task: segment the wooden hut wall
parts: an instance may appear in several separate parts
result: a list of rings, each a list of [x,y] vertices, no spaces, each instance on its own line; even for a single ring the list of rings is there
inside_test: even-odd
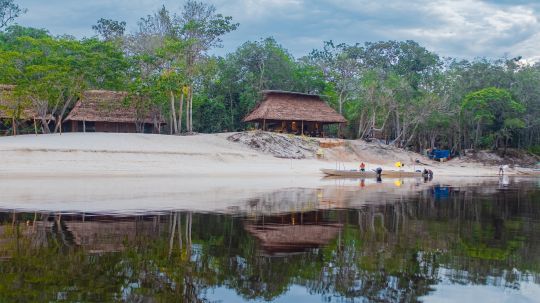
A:
[[[64,124],[64,132],[98,132],[121,133],[137,133],[137,129],[135,123],[113,122],[101,122],[87,121],[83,123],[83,121],[71,121]],[[143,132],[146,133],[156,133],[157,131],[152,124],[148,123],[144,123],[143,126],[144,127]]]
[[[90,121],[71,121],[68,126],[64,128],[65,131],[78,132],[98,132],[121,133],[137,133],[137,129],[135,123],[112,122]]]

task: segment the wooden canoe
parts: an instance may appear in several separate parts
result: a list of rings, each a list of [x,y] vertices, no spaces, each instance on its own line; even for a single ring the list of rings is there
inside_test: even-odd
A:
[[[377,174],[373,171],[369,171],[347,170],[324,169],[320,169],[323,173],[329,176],[343,177],[352,178],[375,178]],[[420,172],[403,171],[387,170],[382,170],[382,177],[393,178],[416,177],[422,177],[422,173]]]

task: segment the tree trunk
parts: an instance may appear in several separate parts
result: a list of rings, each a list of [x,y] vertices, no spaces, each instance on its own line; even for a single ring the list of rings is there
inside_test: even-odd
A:
[[[400,136],[401,138],[401,133],[400,120],[398,111],[396,108],[395,113],[395,121],[396,139],[394,141],[395,143]],[[398,147],[402,147],[401,146],[398,142]]]
[[[190,109],[191,91],[191,85],[189,85],[188,88],[188,92],[186,102],[186,131],[189,133],[191,130],[190,125]]]
[[[17,134],[17,126],[15,117],[13,115],[12,120],[12,130],[13,136],[16,136]]]
[[[508,143],[508,140],[509,136],[507,136],[509,135],[505,136],[504,141],[504,146],[503,157],[507,156],[506,155]]]
[[[413,138],[420,123],[418,121],[415,125],[415,126],[412,131],[411,134],[405,143],[404,146],[407,146],[409,143]]]
[[[183,91],[182,91],[179,102],[178,119],[178,133],[179,135],[182,131],[182,117],[183,111],[184,95]]]
[[[176,232],[176,226],[178,213],[176,212],[175,212],[173,217],[172,218],[172,226],[170,230],[169,249],[168,253],[168,257],[170,258],[173,250],[175,234]]]
[[[42,117],[40,120],[42,125],[42,129],[44,134],[49,134],[50,132],[49,126],[48,125],[48,121],[44,118]]]
[[[61,133],[62,129],[62,126],[63,118],[74,97],[70,97],[64,104],[60,113],[58,116],[54,131],[54,133],[57,133],[59,130]]]
[[[173,135],[174,124],[172,116],[172,113],[169,113],[169,126],[170,124],[169,131],[170,135]]]
[[[475,135],[474,148],[476,149],[478,145],[478,143],[480,132],[480,120],[478,120],[477,123]]]
[[[339,114],[342,115],[342,106],[344,97],[343,96],[343,91],[341,91],[339,96],[338,103],[339,110]],[[343,123],[339,123],[338,126],[338,138],[341,137],[342,131],[342,127]]]
[[[172,125],[174,133],[175,134],[179,134],[178,129],[177,121],[176,116],[175,101],[174,94],[172,90],[169,91],[170,97],[171,115],[172,115],[171,119],[173,124]]]
[[[189,116],[190,116],[189,120],[190,124],[189,131],[191,134],[193,131],[193,91],[192,86],[190,86],[189,103]]]
[[[358,131],[357,136],[358,139],[362,139],[364,131],[363,125],[364,123],[365,110],[362,110],[361,113],[359,121]]]

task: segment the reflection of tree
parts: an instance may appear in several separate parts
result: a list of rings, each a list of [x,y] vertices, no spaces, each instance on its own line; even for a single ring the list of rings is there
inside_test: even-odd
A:
[[[428,190],[392,203],[366,205],[358,210],[336,210],[243,218],[225,215],[176,212],[163,215],[116,218],[104,216],[0,213],[0,255],[6,260],[0,263],[0,301],[36,301],[65,299],[72,301],[169,301],[202,302],[209,288],[222,287],[233,289],[243,298],[271,300],[285,293],[292,284],[300,285],[325,298],[337,296],[387,302],[416,301],[418,297],[427,294],[443,275],[456,283],[491,284],[516,288],[531,274],[538,283],[540,270],[540,217],[539,192],[525,187],[519,191],[505,190],[494,195],[485,189],[472,187],[452,190],[442,199]],[[299,230],[306,232],[315,225],[319,233],[328,232],[329,244],[323,245],[311,240],[306,250],[299,248],[296,233],[289,238],[293,248],[272,254],[265,243],[275,243],[273,234],[257,234],[257,230],[273,229],[278,231],[279,238],[286,234],[287,227],[312,224]],[[339,226],[339,232],[324,229],[318,226]]]

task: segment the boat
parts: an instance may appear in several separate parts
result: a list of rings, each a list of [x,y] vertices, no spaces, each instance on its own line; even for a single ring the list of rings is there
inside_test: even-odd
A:
[[[372,171],[347,170],[325,169],[320,169],[325,175],[330,176],[352,178],[373,178],[377,177],[376,172]],[[393,178],[416,177],[421,177],[423,176],[422,172],[401,171],[389,170],[382,170],[382,177]]]

